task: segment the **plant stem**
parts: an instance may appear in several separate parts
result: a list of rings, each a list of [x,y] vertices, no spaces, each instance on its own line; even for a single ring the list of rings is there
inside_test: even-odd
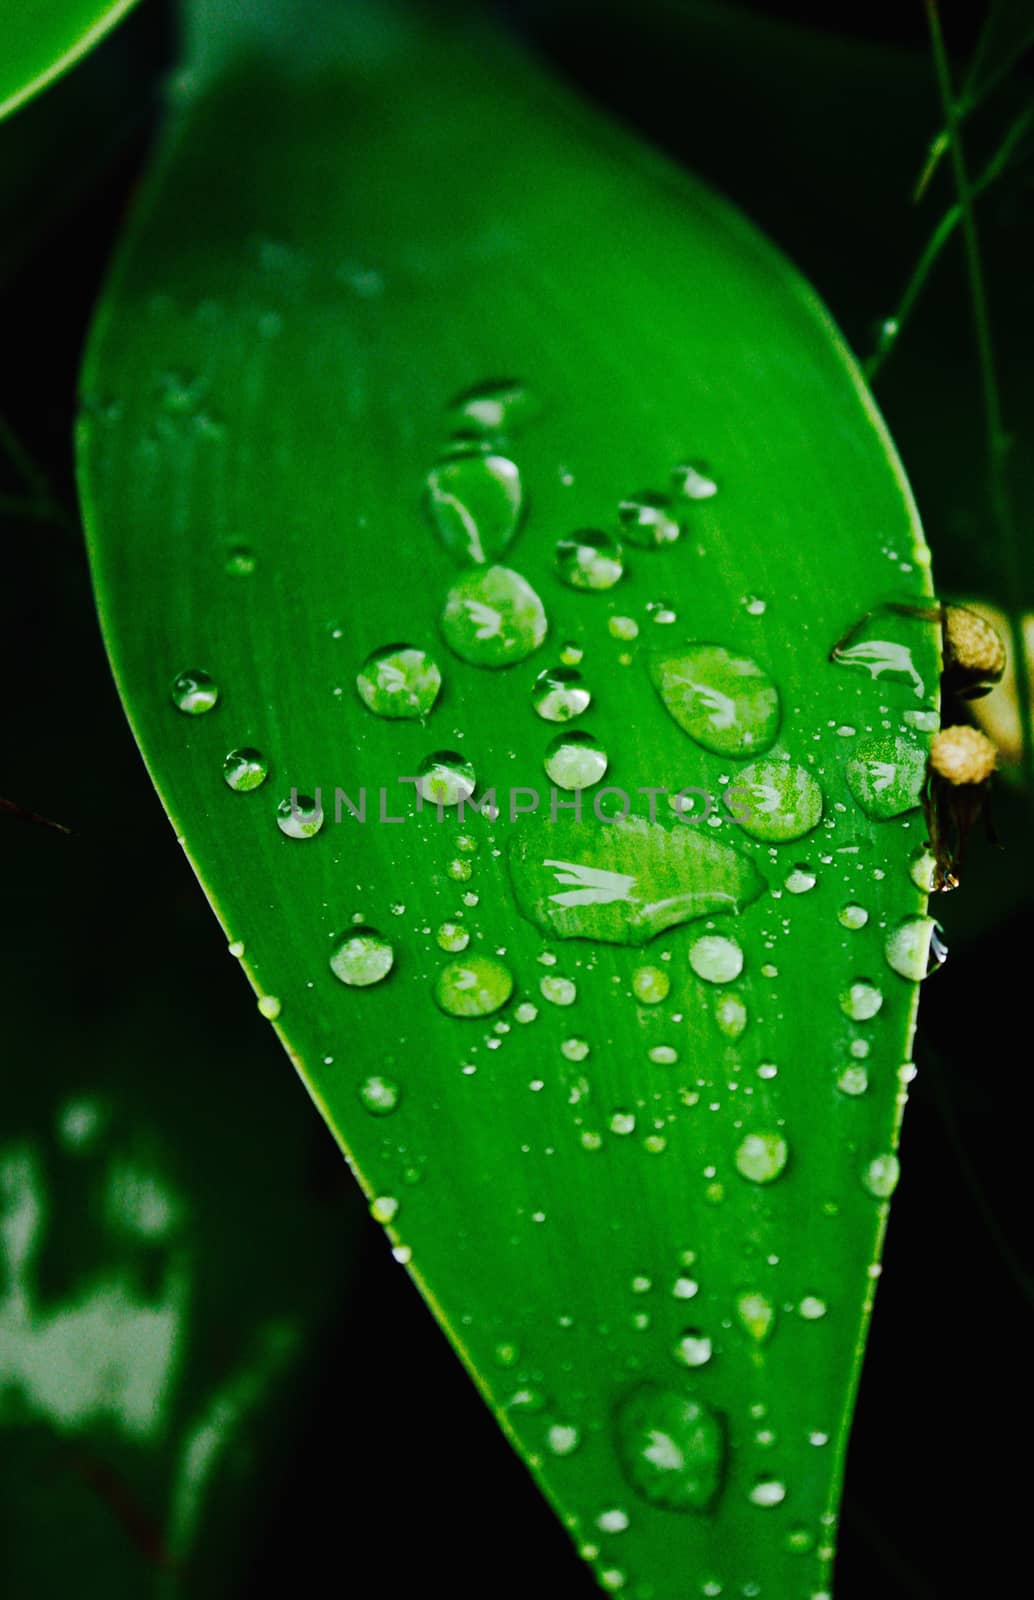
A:
[[[985,417],[989,499],[1004,555],[1009,592],[1010,629],[1017,682],[1022,742],[1022,771],[1028,796],[1034,795],[1034,727],[1029,694],[1030,670],[1023,632],[1023,591],[1019,542],[1006,473],[1010,441],[1004,425],[989,316],[987,295],[973,202],[959,126],[959,115],[953,96],[949,67],[936,0],[924,0],[936,75],[943,108],[959,204]]]

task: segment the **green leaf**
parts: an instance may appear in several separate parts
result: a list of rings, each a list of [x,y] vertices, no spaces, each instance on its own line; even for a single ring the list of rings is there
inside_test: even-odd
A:
[[[938,698],[938,630],[878,603],[929,594],[927,551],[893,450],[842,341],[809,290],[764,240],[722,202],[583,110],[491,32],[352,8],[333,41],[317,29],[231,44],[168,135],[101,303],[84,370],[79,466],[94,578],[114,671],[157,789],[260,999],[423,1293],[604,1586],[670,1600],[704,1584],[790,1597],[827,1588],[847,1429],[887,1204],[918,987],[886,961],[913,969],[930,924],[895,931],[926,902],[909,869],[925,831],[912,782]],[[427,506],[427,475],[446,458],[476,461],[483,449],[515,464],[522,488],[519,526],[483,482],[488,544]]]
[[[136,0],[19,0],[5,7],[0,20],[0,119],[4,118],[77,63],[126,15]]]

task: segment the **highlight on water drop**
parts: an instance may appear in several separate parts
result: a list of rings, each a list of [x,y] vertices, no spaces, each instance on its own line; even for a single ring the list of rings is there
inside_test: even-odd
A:
[[[250,792],[261,786],[268,776],[268,763],[260,751],[248,746],[229,752],[223,762],[223,777],[227,785],[236,792]]]
[[[190,669],[177,675],[170,688],[170,696],[176,708],[185,714],[193,716],[201,715],[213,709],[219,700],[219,689],[209,674],[199,669]]]

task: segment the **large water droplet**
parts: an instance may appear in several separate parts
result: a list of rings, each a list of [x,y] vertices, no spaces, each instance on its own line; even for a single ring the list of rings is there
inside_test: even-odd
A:
[[[451,649],[462,659],[476,666],[492,668],[504,667],[524,659],[542,644],[547,634],[547,619],[541,600],[524,578],[512,570],[499,565],[465,573],[449,590],[441,619],[442,633]]]
[[[439,972],[435,986],[435,998],[443,1011],[457,1018],[478,1018],[492,1014],[504,1005],[513,992],[513,978],[508,968],[499,960],[488,955],[474,954],[450,962]]]
[[[668,496],[649,491],[626,497],[619,505],[618,516],[621,535],[624,540],[643,548],[656,548],[672,544],[679,539],[681,528],[671,508],[671,502]]]
[[[800,838],[817,826],[823,812],[823,795],[819,784],[806,769],[794,763],[770,758],[752,764],[742,770],[725,794],[725,801],[730,813],[745,833],[764,842],[781,843]]]
[[[211,710],[219,700],[219,689],[209,674],[199,669],[190,669],[179,674],[172,683],[170,693],[174,705],[182,712],[189,715],[201,715]]]
[[[720,984],[731,982],[742,973],[744,962],[743,951],[737,942],[729,937],[718,935],[706,935],[695,941],[689,949],[689,961],[694,972],[705,981]]]
[[[253,748],[246,747],[230,751],[223,762],[223,777],[228,786],[236,792],[249,792],[259,787],[265,780],[268,775],[268,764],[262,753]]]
[[[481,382],[457,396],[449,406],[450,421],[454,427],[488,436],[513,432],[534,415],[538,408],[536,400],[523,383],[514,379],[495,379]]]
[[[451,751],[437,751],[422,759],[418,767],[418,791],[423,798],[439,807],[452,807],[473,796],[476,786],[476,774],[472,763],[457,752]]]
[[[931,918],[917,915],[903,920],[886,935],[885,956],[890,967],[904,978],[918,982],[945,963],[947,953],[938,924]]]
[[[323,826],[324,816],[321,806],[310,796],[292,794],[292,797],[283,800],[278,804],[276,818],[278,827],[288,837],[296,839],[309,839],[315,836]]]
[[[442,461],[432,469],[427,478],[427,503],[438,534],[449,553],[463,562],[484,564],[500,555],[512,539],[519,523],[522,501],[522,486],[519,470],[514,462],[503,456],[474,451]]]
[[[420,648],[405,644],[390,644],[370,653],[356,677],[357,692],[369,709],[380,716],[391,719],[420,719],[431,711],[443,682],[440,669],[432,657]]]
[[[842,992],[839,998],[840,1007],[846,1016],[856,1022],[870,1020],[877,1015],[883,1004],[883,994],[876,986],[865,980],[855,981],[847,990]]]
[[[786,1166],[789,1155],[788,1143],[779,1133],[772,1131],[762,1131],[746,1135],[735,1151],[735,1164],[740,1174],[749,1181],[759,1184],[767,1184],[778,1178]]]
[[[880,820],[892,818],[921,805],[927,767],[926,749],[899,736],[887,735],[861,739],[845,769],[849,789],[860,807],[874,818]]]
[[[778,691],[770,677],[757,663],[714,643],[691,644],[678,653],[657,652],[648,659],[648,669],[654,686],[672,717],[698,744],[715,753],[734,756],[761,753],[773,743],[779,728],[780,708]]]
[[[536,819],[512,835],[509,850],[510,870],[519,909],[547,935],[562,938],[590,938],[609,943],[643,944],[665,929],[719,911],[738,911],[755,899],[766,885],[752,863],[733,849],[678,823],[669,830],[664,824],[630,816],[601,826],[560,816],[555,822]]]
[[[600,781],[607,771],[608,757],[602,746],[594,736],[584,731],[573,730],[556,736],[548,745],[544,761],[545,771],[553,783],[564,790],[578,790],[587,788]]]
[[[352,927],[340,941],[331,956],[329,964],[334,975],[343,983],[351,987],[366,987],[378,983],[386,977],[394,965],[394,951],[392,945],[375,929],[362,925]]]
[[[862,1181],[865,1188],[876,1198],[887,1199],[893,1194],[900,1177],[900,1165],[897,1156],[892,1153],[884,1153],[875,1157],[867,1163],[862,1172]]]
[[[904,644],[891,641],[872,639],[835,649],[831,659],[841,666],[859,668],[867,671],[874,680],[886,677],[892,681],[904,681],[910,683],[917,697],[922,698],[925,691],[924,684],[914,664],[910,649]]]
[[[725,1435],[721,1416],[697,1398],[657,1384],[647,1382],[626,1396],[616,1412],[616,1441],[619,1461],[631,1487],[648,1503],[678,1512],[706,1511],[720,1490],[725,1457]]]
[[[546,721],[557,723],[566,722],[583,713],[591,702],[591,694],[577,669],[563,666],[544,670],[536,678],[532,694],[532,704],[538,715]]]
[[[584,530],[558,541],[555,558],[557,574],[564,583],[573,588],[598,591],[612,588],[623,575],[623,559],[620,544],[609,534],[596,530]]]

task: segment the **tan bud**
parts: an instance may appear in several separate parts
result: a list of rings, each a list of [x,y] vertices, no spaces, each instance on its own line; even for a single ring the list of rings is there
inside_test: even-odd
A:
[[[988,737],[969,725],[957,725],[942,730],[936,734],[931,744],[929,758],[931,769],[954,786],[980,784],[989,779],[995,769],[997,752],[995,746]]]
[[[1002,638],[997,630],[987,618],[964,606],[948,605],[945,609],[944,633],[945,639],[945,652],[948,664],[955,666],[968,676],[987,684],[999,681],[1005,669],[1006,653]]]

